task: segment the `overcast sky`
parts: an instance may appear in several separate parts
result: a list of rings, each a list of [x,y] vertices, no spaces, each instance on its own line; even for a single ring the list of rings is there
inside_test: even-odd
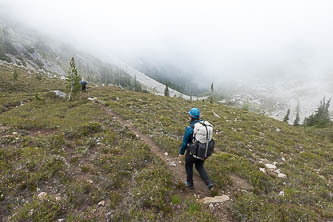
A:
[[[323,76],[332,75],[333,69],[333,0],[267,0],[221,1],[170,0],[166,1],[154,0],[89,0],[0,0],[0,13],[12,17],[45,33],[97,53],[106,53],[134,58],[139,57],[162,63],[170,63],[188,70],[195,70],[200,74],[192,78],[200,79],[205,75],[205,80],[209,81],[214,78],[218,78],[222,81],[229,79],[241,79],[245,81],[254,77],[273,76],[275,78],[305,76],[313,77],[317,75]]]

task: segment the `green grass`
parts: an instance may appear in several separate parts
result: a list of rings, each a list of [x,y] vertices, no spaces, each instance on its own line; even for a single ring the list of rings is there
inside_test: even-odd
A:
[[[230,176],[235,175],[245,180],[253,188],[245,193],[234,193],[236,199],[231,209],[236,220],[263,221],[269,220],[274,221],[310,221],[331,220],[333,216],[330,212],[332,208],[332,197],[333,189],[332,185],[333,175],[332,167],[333,145],[329,129],[316,129],[290,126],[282,122],[243,110],[216,104],[186,101],[176,98],[169,98],[147,94],[126,91],[116,88],[100,88],[94,90],[91,94],[105,101],[107,106],[125,119],[130,119],[141,132],[148,135],[165,151],[174,157],[178,153],[185,127],[189,121],[187,111],[194,106],[200,108],[203,119],[210,121],[214,126],[217,152],[205,163],[208,172],[219,189],[226,191],[230,190],[234,185]],[[259,170],[267,162],[271,163],[276,162],[277,167],[288,177],[279,179],[276,173],[264,173]],[[297,195],[287,195],[291,188],[297,190]],[[283,198],[278,194],[282,191],[286,192]],[[222,117],[220,118],[214,117],[213,111]]]
[[[125,127],[112,119],[98,105],[88,101],[87,96],[81,95],[72,102],[68,102],[47,96],[53,82],[58,80],[43,78],[40,82],[30,81],[30,77],[24,70],[18,69],[19,75],[18,82],[11,85],[10,78],[12,69],[0,67],[2,82],[1,90],[2,104],[6,105],[14,101],[21,101],[28,99],[22,106],[10,106],[0,114],[0,218],[5,221],[55,221],[62,218],[68,221],[89,221],[124,220],[128,221],[149,220],[178,220],[182,214],[189,214],[194,218],[209,218],[213,221],[217,220],[203,208],[202,212],[187,211],[187,199],[181,198],[177,201],[177,207],[172,201],[172,197],[184,191],[175,184],[172,176],[166,171],[166,167],[162,161],[150,152],[150,148]],[[46,192],[48,196],[44,199],[38,198],[39,192]],[[63,82],[59,81],[58,88],[53,89],[63,89]],[[101,201],[105,201],[103,205],[98,205]],[[39,95],[37,100],[35,93]]]
[[[21,68],[0,67],[0,182],[0,217],[7,221],[53,221],[59,219],[70,221],[104,221],[108,219],[114,221],[216,221],[218,218],[211,214],[209,208],[197,202],[194,198],[184,195],[184,190],[167,170],[163,162],[150,152],[150,148],[124,126],[107,115],[100,106],[87,100],[87,96],[95,96],[105,101],[106,106],[123,118],[131,120],[136,128],[153,139],[164,151],[175,157],[178,153],[185,128],[189,120],[187,113],[190,108],[197,107],[201,110],[202,118],[211,122],[214,126],[216,145],[216,151],[205,163],[206,168],[217,189],[216,194],[227,193],[234,199],[229,204],[229,211],[235,221],[328,221],[333,219],[333,166],[333,146],[330,128],[322,129],[294,127],[267,117],[243,110],[216,104],[186,101],[179,98],[170,98],[123,90],[116,87],[99,87],[89,90],[87,95],[79,95],[72,103],[50,97],[47,93],[53,89],[65,90],[64,82],[54,79],[43,78],[38,80]],[[267,162],[275,164],[288,177],[279,179],[276,173],[264,173],[259,170]],[[19,72],[18,80],[14,82],[10,79],[15,68]],[[42,191],[48,193],[47,199],[41,200],[36,197]],[[239,178],[246,186],[237,185],[234,178]],[[104,206],[97,206],[102,201],[106,201]],[[215,117],[213,111],[222,117]]]

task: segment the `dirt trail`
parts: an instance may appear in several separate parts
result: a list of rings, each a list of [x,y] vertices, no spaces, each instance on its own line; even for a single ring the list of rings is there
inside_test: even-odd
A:
[[[110,109],[103,105],[101,105],[104,110],[114,119],[122,124],[122,125],[127,127],[131,131],[140,139],[145,143],[150,146],[152,152],[156,155],[166,163],[168,169],[171,171],[177,182],[183,183],[185,181],[186,177],[185,169],[184,164],[184,159],[181,160],[180,157],[172,157],[168,155],[165,155],[165,151],[161,150],[157,144],[148,136],[143,134],[137,129],[135,128],[130,120],[124,120]],[[203,181],[197,173],[194,166],[194,191],[189,193],[195,193],[196,195],[200,195],[200,197],[208,196],[209,192],[206,187]]]

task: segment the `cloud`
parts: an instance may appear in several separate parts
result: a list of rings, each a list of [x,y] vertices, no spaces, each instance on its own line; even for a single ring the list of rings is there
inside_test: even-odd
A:
[[[331,59],[333,55],[333,14],[333,2],[328,0],[300,0],[288,1],[284,0],[276,1],[264,0],[242,1],[238,0],[230,1],[174,1],[145,0],[137,1],[125,0],[119,1],[97,0],[93,1],[83,0],[2,0],[0,7],[2,13],[39,30],[44,33],[90,51],[96,54],[109,54],[135,58],[140,57],[164,63],[170,63],[197,74],[192,78],[203,79],[208,83],[214,79],[224,81],[238,79],[246,80],[265,78],[271,79],[277,75],[282,78],[303,76],[326,75],[332,71]]]

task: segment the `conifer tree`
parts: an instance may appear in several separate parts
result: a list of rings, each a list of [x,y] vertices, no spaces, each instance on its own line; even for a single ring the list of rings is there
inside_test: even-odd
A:
[[[288,123],[289,120],[290,110],[289,108],[287,111],[287,113],[284,118],[283,121],[284,122]]]
[[[164,96],[170,97],[168,96],[170,96],[168,86],[168,84],[166,84],[166,87],[164,92]]]
[[[305,117],[304,124],[305,126],[309,126],[326,127],[330,122],[329,109],[331,98],[327,101],[326,102],[325,96],[321,102],[320,100],[320,104],[317,109],[315,113],[306,118]]]
[[[210,103],[213,103],[213,96],[214,88],[213,83],[212,81],[211,88],[211,92],[210,99]]]
[[[300,120],[299,113],[299,106],[298,104],[297,109],[296,117],[293,124],[295,126],[299,126],[300,124],[299,125]]]
[[[67,88],[69,91],[68,101],[70,101],[72,97],[72,94],[75,95],[79,92],[81,87],[80,83],[81,77],[78,73],[77,68],[75,64],[75,61],[73,56],[70,62],[70,65],[66,81],[67,81]]]

